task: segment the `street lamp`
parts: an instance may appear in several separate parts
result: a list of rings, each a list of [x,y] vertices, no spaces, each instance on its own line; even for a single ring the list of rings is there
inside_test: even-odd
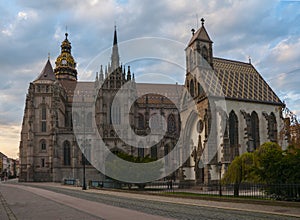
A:
[[[83,114],[83,127],[84,125],[83,134],[83,151],[82,155],[83,169],[83,181],[82,190],[86,190],[88,188],[86,187],[85,168],[86,159],[85,152],[86,146],[85,131],[86,133],[85,128],[85,112],[84,97],[82,97],[82,106],[83,110],[82,108]]]
[[[222,165],[221,161],[219,161],[217,165],[218,166],[219,174],[219,196],[222,196],[222,192],[221,179]]]

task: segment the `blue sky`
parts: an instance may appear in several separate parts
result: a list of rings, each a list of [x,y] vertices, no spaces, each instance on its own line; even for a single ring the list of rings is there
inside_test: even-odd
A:
[[[253,64],[280,97],[294,113],[300,114],[300,106],[299,102],[300,92],[299,84],[300,64],[300,1],[258,0],[224,0],[198,0],[194,1],[174,0],[154,1],[122,0],[118,1],[108,0],[64,0],[41,1],[29,0],[12,0],[8,1],[0,0],[0,7],[0,136],[0,151],[11,157],[16,157],[20,138],[19,136],[23,115],[25,98],[29,83],[34,80],[41,71],[50,52],[52,65],[59,54],[60,46],[67,26],[72,47],[72,53],[78,64],[79,80],[93,80],[95,76],[95,69],[89,69],[91,62],[98,68],[107,62],[100,59],[101,54],[111,46],[112,42],[114,24],[117,23],[119,43],[124,42],[120,49],[121,59],[126,60],[128,44],[126,42],[136,39],[152,37],[170,40],[176,42],[179,49],[176,54],[170,54],[172,59],[184,64],[184,48],[191,36],[190,30],[197,27],[196,15],[206,18],[205,25],[214,43],[214,56],[247,62],[250,55]],[[173,63],[165,62],[161,63],[152,61],[131,61],[130,64],[137,78],[148,72],[155,73],[163,73],[165,79],[170,78],[172,82],[184,83],[184,70]],[[157,46],[164,42],[159,40]]]

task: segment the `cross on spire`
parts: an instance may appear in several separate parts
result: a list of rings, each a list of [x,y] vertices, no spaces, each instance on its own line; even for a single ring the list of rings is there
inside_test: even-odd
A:
[[[204,26],[205,19],[203,18],[202,17],[201,22],[202,26]]]

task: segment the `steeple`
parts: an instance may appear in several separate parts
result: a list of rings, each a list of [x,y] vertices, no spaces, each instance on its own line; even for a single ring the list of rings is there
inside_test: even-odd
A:
[[[118,49],[117,34],[116,25],[114,28],[114,34],[113,45],[111,59],[111,65],[112,71],[116,70],[119,66],[119,54]]]
[[[52,66],[50,62],[50,58],[48,55],[48,59],[46,63],[46,64],[40,74],[35,81],[42,80],[48,80],[55,81],[55,77]]]
[[[54,70],[55,75],[58,80],[70,80],[75,81],[77,80],[77,76],[76,63],[72,55],[71,54],[71,44],[68,39],[68,33],[65,33],[65,40],[62,42],[61,47],[61,54],[57,57],[56,62],[55,61],[56,66]]]
[[[213,68],[213,50],[212,45],[213,43],[210,38],[207,32],[204,23],[205,21],[202,17],[201,22],[201,27],[195,32],[194,28],[193,30],[192,28],[192,37],[188,44],[188,47],[186,48],[187,64],[187,69],[188,71],[192,71],[196,66],[200,66],[209,68]],[[192,55],[194,54],[198,55],[196,56]]]

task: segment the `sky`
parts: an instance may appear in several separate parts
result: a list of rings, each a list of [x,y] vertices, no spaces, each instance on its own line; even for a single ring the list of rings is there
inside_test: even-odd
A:
[[[110,49],[112,45],[114,25],[117,25],[120,57],[124,64],[130,65],[138,81],[147,81],[147,71],[158,75],[150,80],[161,82],[177,82],[183,84],[185,72],[183,67],[185,64],[184,49],[191,37],[191,29],[199,27],[201,17],[205,18],[205,26],[213,42],[213,52],[215,57],[237,60],[247,63],[250,55],[252,63],[281,99],[293,113],[300,115],[300,1],[270,0],[209,0],[166,0],[158,1],[146,0],[142,1],[136,0],[63,0],[42,1],[30,0],[12,0],[8,1],[0,0],[0,151],[10,157],[17,158],[25,100],[29,83],[33,81],[42,70],[48,58],[49,52],[51,64],[55,67],[55,60],[60,52],[60,44],[65,39],[64,32],[69,32],[69,39],[72,44],[72,53],[77,63],[78,76],[79,80],[94,80],[96,71],[109,60]],[[128,54],[133,52],[138,55],[137,49],[154,45],[166,59],[162,62],[156,59],[130,59]],[[176,49],[176,54],[164,49],[165,45]],[[106,55],[107,60],[102,58]]]

